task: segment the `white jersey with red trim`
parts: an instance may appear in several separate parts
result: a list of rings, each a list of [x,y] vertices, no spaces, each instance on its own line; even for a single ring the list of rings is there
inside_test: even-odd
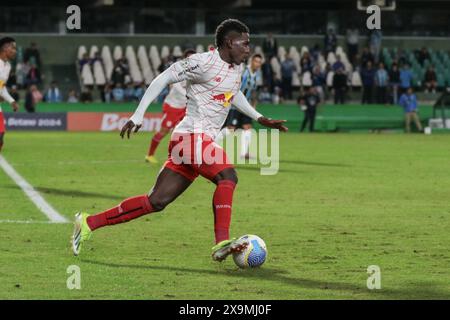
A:
[[[175,128],[173,133],[204,133],[214,139],[221,129],[227,117],[233,98],[240,90],[241,78],[243,66],[228,63],[222,60],[217,49],[208,52],[195,54],[173,64],[169,69],[171,72],[171,82],[177,82],[186,80],[187,107],[186,114],[182,121]]]
[[[164,101],[166,103],[172,107],[178,109],[182,109],[186,108],[187,101],[186,92],[186,81],[182,81],[182,82],[173,83],[171,86],[170,90]]]
[[[0,94],[1,94],[5,87],[8,80],[11,67],[10,63],[1,59],[0,60]],[[0,106],[0,112],[2,112],[1,105]]]

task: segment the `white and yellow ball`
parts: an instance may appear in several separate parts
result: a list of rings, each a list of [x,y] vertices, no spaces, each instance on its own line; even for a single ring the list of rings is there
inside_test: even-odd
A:
[[[239,239],[247,239],[249,243],[246,249],[242,250],[241,252],[233,253],[233,259],[236,265],[241,268],[252,268],[261,266],[265,262],[267,255],[267,250],[265,242],[259,237],[255,235],[244,235]]]

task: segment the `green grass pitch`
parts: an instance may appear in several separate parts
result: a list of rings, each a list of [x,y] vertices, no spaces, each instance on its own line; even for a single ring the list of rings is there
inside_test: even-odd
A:
[[[213,217],[210,203],[215,186],[201,177],[191,187],[162,213],[148,215],[129,223],[98,230],[84,247],[80,257],[73,257],[69,246],[72,224],[50,224],[12,180],[0,169],[0,299],[422,299],[448,299],[450,295],[450,147],[450,135],[305,134],[281,134],[279,174],[263,177],[256,166],[238,165],[239,183],[234,196],[231,235],[236,236],[248,233],[260,235],[268,245],[268,259],[261,269],[239,270],[230,258],[221,264],[211,261],[210,250],[213,244]],[[124,198],[149,192],[160,168],[143,162],[151,134],[139,133],[130,140],[120,140],[118,133],[42,133],[8,132],[3,157],[61,213],[71,219],[79,208],[93,213],[115,206]],[[381,270],[381,290],[369,290],[366,285],[368,265],[378,265]],[[81,271],[81,290],[69,290],[66,285],[69,265],[78,265]],[[157,155],[163,162],[167,151],[167,137],[162,143]],[[8,222],[4,220],[33,220],[28,224]]]

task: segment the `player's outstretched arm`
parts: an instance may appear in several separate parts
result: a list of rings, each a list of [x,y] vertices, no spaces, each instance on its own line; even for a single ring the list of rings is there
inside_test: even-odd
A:
[[[285,132],[289,129],[282,124],[287,120],[275,120],[265,117],[254,109],[249,103],[243,93],[240,90],[233,99],[233,105],[240,111],[250,117],[254,120],[259,122],[262,125],[271,128],[279,129],[280,131]]]
[[[276,120],[264,117],[261,117],[256,120],[260,123],[260,124],[266,127],[278,129],[283,132],[287,132],[288,130],[288,128],[282,124],[286,122],[286,120]]]
[[[177,82],[172,76],[172,71],[169,69],[167,69],[153,80],[147,89],[139,104],[137,109],[129,120],[124,126],[121,130],[120,135],[123,138],[126,133],[128,138],[130,138],[130,133],[134,130],[135,133],[141,128],[145,112],[150,104],[161,92],[167,85]]]
[[[19,109],[19,106],[17,102],[12,97],[8,92],[6,88],[7,87],[3,87],[0,91],[0,96],[6,101],[10,104],[13,109],[14,113],[15,112]]]
[[[15,101],[14,100],[11,104],[12,107],[14,112],[17,112],[19,108],[19,104]]]

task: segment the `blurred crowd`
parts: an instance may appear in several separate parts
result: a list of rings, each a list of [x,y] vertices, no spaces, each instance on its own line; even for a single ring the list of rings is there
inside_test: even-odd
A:
[[[345,104],[353,91],[352,98],[359,97],[362,104],[397,104],[401,94],[414,85],[410,62],[403,50],[398,50],[388,67],[381,54],[382,44],[382,33],[378,30],[371,31],[366,44],[361,48],[360,34],[357,28],[347,29],[346,36],[345,59],[337,52],[338,40],[334,31],[331,27],[324,36],[322,45],[318,43],[302,53],[298,63],[288,53],[280,60],[278,40],[270,33],[260,43],[264,59],[260,72],[262,81],[258,91],[259,102],[276,104],[286,101],[292,101],[306,92],[310,86],[314,87],[322,101],[332,101],[336,104]],[[32,43],[20,55],[7,83],[13,97],[17,100],[21,99],[19,92],[25,92],[24,97],[26,109],[33,112],[37,103],[43,101],[52,103],[61,102],[75,103],[80,102],[93,102],[98,97],[97,92],[104,103],[119,102],[139,102],[146,90],[146,83],[133,83],[130,76],[130,65],[125,57],[115,60],[111,76],[104,86],[81,86],[81,93],[74,89],[70,89],[63,93],[56,81],[52,81],[46,88],[42,88],[43,78],[41,54],[36,43]],[[415,59],[427,70],[420,82],[420,88],[427,92],[436,92],[438,85],[436,72],[433,64],[424,64],[431,59],[427,48],[422,48],[414,52]],[[86,63],[93,66],[96,61],[103,63],[101,55],[98,51],[91,59],[86,52],[78,62],[78,66],[80,73]],[[163,58],[157,72],[162,72],[181,57],[170,56]],[[310,73],[310,84],[306,85],[293,83],[294,75],[301,79],[305,73]],[[162,101],[168,92],[166,88],[157,99]],[[279,73],[274,70],[273,59],[279,64]],[[331,52],[335,56],[331,64],[327,58]],[[357,85],[354,85],[355,72],[358,78]]]
[[[125,102],[140,101],[146,90],[146,86],[144,82],[136,84],[131,81],[129,64],[126,58],[122,56],[122,58],[114,61],[114,66],[109,80],[106,84],[101,86],[97,85],[98,90],[99,89],[102,102],[108,103],[115,102]],[[90,58],[86,52],[78,62],[80,72],[85,64],[90,64],[92,67],[97,60],[103,63],[100,53],[96,52],[94,58]],[[92,95],[93,86],[85,86],[82,91],[81,98],[81,102],[89,102],[93,100]]]
[[[263,42],[262,49],[265,56],[265,61],[262,66],[262,74],[263,84],[260,93],[260,100],[275,103],[293,98],[293,92],[297,90],[301,96],[310,86],[314,86],[322,101],[327,99],[334,100],[335,105],[346,103],[349,91],[360,92],[361,104],[379,103],[384,104],[397,104],[400,95],[416,85],[413,81],[414,75],[411,69],[411,63],[401,49],[396,53],[388,69],[381,54],[382,34],[380,30],[371,31],[368,36],[368,43],[360,49],[360,37],[358,28],[348,29],[346,33],[346,54],[350,68],[346,67],[338,53],[333,63],[327,62],[330,53],[336,53],[338,40],[334,30],[330,28],[323,38],[323,45],[317,44],[301,55],[300,63],[296,64],[290,55],[286,54],[285,58],[281,60],[278,53],[278,42],[270,33]],[[433,65],[429,65],[426,70],[423,79],[419,79],[420,87],[415,89],[435,93],[438,87],[436,71]],[[431,56],[425,47],[414,52],[415,57],[422,67]],[[300,80],[305,72],[310,74],[311,83],[305,86],[301,84],[295,86],[292,81],[296,72]],[[277,75],[273,67],[272,59],[277,59],[281,70],[280,75]],[[353,77],[357,77],[356,81]]]

